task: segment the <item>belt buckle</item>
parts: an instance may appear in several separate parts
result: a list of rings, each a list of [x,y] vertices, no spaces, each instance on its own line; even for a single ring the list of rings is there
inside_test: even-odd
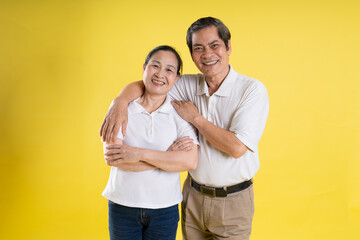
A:
[[[216,197],[216,191],[214,187],[200,186],[200,191],[201,193],[212,197]]]

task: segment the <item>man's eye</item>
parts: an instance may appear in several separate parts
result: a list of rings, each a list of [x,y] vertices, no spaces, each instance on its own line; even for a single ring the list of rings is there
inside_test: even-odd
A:
[[[195,46],[194,51],[201,51],[203,49],[200,47],[196,47]]]

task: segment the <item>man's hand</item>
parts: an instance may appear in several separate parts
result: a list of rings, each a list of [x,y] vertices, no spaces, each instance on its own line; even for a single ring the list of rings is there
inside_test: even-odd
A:
[[[189,151],[193,148],[195,144],[193,143],[193,139],[187,136],[180,138],[175,141],[167,150],[168,151]]]
[[[190,123],[193,123],[196,117],[200,115],[195,105],[190,102],[173,100],[171,102],[173,106],[179,115],[185,120]]]
[[[119,132],[121,126],[123,136],[127,135],[126,134],[127,120],[128,122],[127,106],[122,105],[116,100],[118,99],[114,99],[107,113],[101,126],[100,132],[100,136],[102,137],[103,142],[108,142],[108,143],[112,141],[115,142]]]

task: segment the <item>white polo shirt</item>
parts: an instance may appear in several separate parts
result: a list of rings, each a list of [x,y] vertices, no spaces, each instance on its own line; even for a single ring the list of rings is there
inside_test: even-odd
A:
[[[168,207],[182,202],[182,196],[180,182],[180,174],[176,172],[168,172],[158,169],[139,172],[134,172],[121,170],[115,167],[111,167],[110,175],[107,186],[103,192],[104,197],[116,203],[130,207],[148,208],[155,209]],[[161,151],[166,151],[171,144],[176,140],[184,136],[188,136],[192,138],[196,144],[198,144],[196,132],[192,125],[181,118],[171,104],[168,96],[162,106],[150,114],[139,104],[135,101],[131,102],[128,107],[128,116],[127,135],[123,137],[120,130],[119,138],[123,139],[124,144],[131,146]]]
[[[197,182],[216,187],[233,185],[252,178],[258,170],[260,165],[258,153],[258,144],[262,135],[266,122],[269,110],[269,103],[267,91],[264,85],[259,81],[245,76],[235,72],[230,65],[230,71],[218,90],[210,96],[208,91],[208,87],[203,74],[191,75],[184,75],[180,78],[172,89],[169,94],[173,99],[191,101],[198,109],[201,115],[217,126],[234,133],[237,138],[251,150],[246,151],[244,155],[237,159],[225,153],[218,150],[214,147],[199,133],[200,150],[197,169],[188,172]]]

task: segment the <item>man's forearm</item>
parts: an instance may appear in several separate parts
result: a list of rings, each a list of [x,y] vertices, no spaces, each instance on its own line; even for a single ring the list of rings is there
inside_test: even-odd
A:
[[[236,137],[234,133],[226,130],[215,125],[209,121],[200,114],[195,118],[191,122],[205,138],[208,141],[217,149],[230,155],[235,158],[239,158],[247,151],[247,147]]]
[[[113,100],[115,104],[120,103],[127,103],[127,104],[143,95],[144,91],[144,85],[142,81],[135,81],[137,82],[133,82],[124,87],[117,97]]]

